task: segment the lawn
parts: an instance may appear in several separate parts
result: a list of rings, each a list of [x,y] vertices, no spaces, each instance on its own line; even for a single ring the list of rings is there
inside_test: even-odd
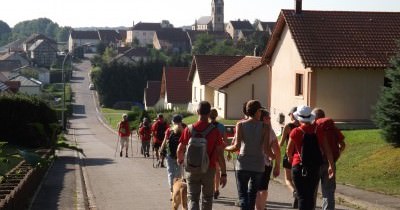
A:
[[[119,123],[122,119],[122,114],[129,112],[129,110],[118,110],[107,108],[101,108],[101,111],[106,122],[107,123],[115,130],[117,129],[118,122]]]
[[[343,131],[346,138],[346,150],[337,162],[337,179],[338,183],[353,185],[368,190],[382,192],[393,195],[400,195],[400,163],[398,159],[400,156],[400,148],[394,148],[386,143],[379,134],[379,130],[353,130],[349,131]]]

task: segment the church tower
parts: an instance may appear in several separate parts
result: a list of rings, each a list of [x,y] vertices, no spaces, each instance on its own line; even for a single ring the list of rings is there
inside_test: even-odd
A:
[[[224,4],[223,0],[212,0],[212,11],[211,15],[212,21],[212,27],[213,31],[224,31]]]

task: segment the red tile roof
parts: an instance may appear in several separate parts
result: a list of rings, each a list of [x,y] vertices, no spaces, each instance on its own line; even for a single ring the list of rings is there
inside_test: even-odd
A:
[[[358,12],[336,11],[304,11],[300,14],[295,14],[295,10],[282,10],[272,35],[266,48],[263,58],[263,62],[270,62],[283,30],[284,26],[288,25],[291,34],[294,40],[305,67],[387,67],[390,59],[394,54],[397,47],[396,40],[400,39],[400,12]]]
[[[236,81],[246,75],[250,73],[256,69],[261,65],[261,57],[247,56],[229,68],[215,79],[208,83],[208,85],[216,89],[220,89],[225,87]]]
[[[197,70],[200,78],[200,82],[203,86],[213,80],[233,65],[245,57],[243,56],[226,56],[206,55],[194,55],[188,78],[191,81],[193,81],[193,76]]]
[[[181,104],[187,103],[191,101],[192,87],[192,83],[189,81],[187,79],[189,71],[189,67],[165,67],[163,73],[163,85],[165,85],[166,94],[168,102],[168,103]]]
[[[153,106],[156,104],[160,97],[161,83],[160,81],[147,81],[147,86],[145,89],[145,101],[146,106]]]

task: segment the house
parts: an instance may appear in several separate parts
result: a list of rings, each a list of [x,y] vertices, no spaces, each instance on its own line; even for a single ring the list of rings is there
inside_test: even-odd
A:
[[[54,40],[42,34],[37,34],[35,33],[28,37],[23,43],[23,48],[25,52],[28,52],[31,46],[35,44],[37,41],[41,40],[45,40],[46,42],[47,43],[53,47],[51,48],[57,49],[57,42]]]
[[[156,110],[162,110],[164,107],[164,102],[160,97],[161,85],[161,81],[147,81],[147,84],[145,89],[144,90],[144,102],[145,110],[153,109]]]
[[[160,23],[145,23],[139,22],[130,29],[127,32],[127,43],[134,43],[136,39],[139,45],[139,46],[144,47],[151,45],[153,45],[153,41],[155,32],[161,29],[162,27]]]
[[[6,86],[7,85],[9,87],[9,91],[12,93],[16,93],[18,92],[21,85],[21,82],[19,81],[11,81],[9,80],[4,82]]]
[[[192,99],[190,105],[189,103],[188,111],[195,112],[197,108],[198,103],[203,100],[208,101],[212,106],[214,103],[214,88],[209,86],[209,82],[210,82],[220,75],[226,70],[236,63],[240,61],[245,56],[225,56],[203,55],[194,55],[192,61],[189,74],[188,79],[192,84]]]
[[[5,93],[10,91],[9,88],[9,86],[4,83],[5,82],[0,81],[0,94]]]
[[[243,117],[242,108],[244,102],[252,99],[259,100],[264,106],[267,105],[268,100],[266,92],[270,92],[267,89],[269,81],[268,78],[268,70],[266,65],[261,65],[261,57],[250,56],[246,56],[230,67],[214,79],[208,83],[208,86],[214,89],[214,100],[213,106],[217,109],[220,116],[226,119],[240,119]]]
[[[0,73],[1,73],[7,78],[8,78],[12,75],[13,71],[21,67],[21,62],[18,60],[0,60]]]
[[[23,39],[18,39],[1,47],[0,48],[0,52],[20,52],[18,53],[24,52],[23,44],[25,40]]]
[[[30,46],[28,50],[28,55],[33,64],[42,67],[46,67],[48,68],[55,63],[56,63],[57,57],[57,52],[58,52],[57,48],[54,48],[54,45],[48,41],[44,39],[40,39]]]
[[[49,84],[50,82],[50,70],[46,68],[41,68],[28,66],[24,66],[15,70],[16,74],[29,75],[34,75],[33,77],[38,79],[42,84]]]
[[[258,23],[256,25],[256,31],[265,31],[269,33],[270,34],[271,34],[275,25],[275,22],[266,22],[258,21]]]
[[[126,64],[135,64],[140,61],[146,62],[150,57],[151,56],[149,51],[150,50],[144,47],[139,47],[135,48],[131,48],[122,53],[119,54],[114,58],[111,60],[114,61]]]
[[[160,95],[164,100],[164,108],[170,110],[187,110],[189,102],[191,101],[191,96],[192,92],[191,90],[192,84],[187,79],[189,72],[189,67],[163,67],[163,74],[161,84],[161,91]]]
[[[279,130],[289,119],[284,117],[293,106],[306,105],[313,107],[319,107],[325,110],[326,114],[337,121],[369,122],[373,111],[371,107],[376,104],[380,90],[384,83],[384,69],[388,67],[390,58],[394,55],[397,48],[396,40],[400,40],[400,12],[362,12],[340,11],[309,11],[301,9],[301,1],[297,1],[296,10],[281,10],[279,17],[263,56],[263,63],[267,65],[271,72],[270,105],[272,123],[275,129]]]
[[[10,79],[10,81],[20,82],[19,92],[18,90],[18,92],[30,95],[39,95],[41,92],[41,87],[42,83],[40,81],[20,75]]]
[[[116,47],[122,45],[122,38],[120,34],[115,30],[97,30],[100,41],[108,46]]]
[[[242,31],[254,31],[254,29],[250,22],[247,20],[242,20],[244,21],[238,20],[236,21],[229,21],[229,22],[226,27],[226,32],[229,33],[234,42],[237,42],[239,39],[239,33]]]
[[[203,16],[196,20],[194,25],[192,25],[192,30],[197,31],[212,31],[212,17],[210,16]]]
[[[91,53],[96,52],[96,46],[100,41],[99,35],[97,31],[83,31],[71,30],[68,42],[68,48],[69,52],[73,52],[73,50],[78,48],[82,46],[84,51],[84,53]]]
[[[153,41],[153,45],[155,49],[160,50],[165,50],[163,51],[178,53],[187,52],[190,50],[190,46],[189,39],[186,32],[179,28],[165,28],[155,32]]]
[[[10,51],[0,56],[0,60],[19,60],[21,65],[22,66],[26,66],[30,64],[28,59],[26,58],[26,54]]]

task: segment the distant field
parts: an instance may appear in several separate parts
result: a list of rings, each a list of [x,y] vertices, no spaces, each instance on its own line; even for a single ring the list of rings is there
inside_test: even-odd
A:
[[[101,111],[105,120],[106,120],[106,124],[107,122],[112,128],[116,130],[117,128],[118,123],[120,122],[122,118],[122,114],[129,112],[129,110],[118,110],[107,108],[101,108]]]

